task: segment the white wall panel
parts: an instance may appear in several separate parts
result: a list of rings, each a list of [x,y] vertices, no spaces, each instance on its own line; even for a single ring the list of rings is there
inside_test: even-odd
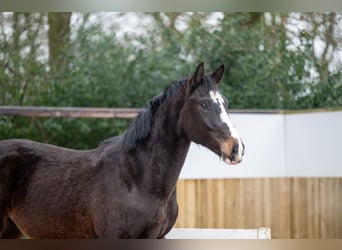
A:
[[[322,112],[318,113],[294,114],[286,115],[286,129],[285,133],[286,137],[286,171],[284,175],[294,177],[331,177],[342,176],[342,112]]]
[[[217,155],[205,148],[192,143],[189,153],[182,170],[180,178],[187,179],[212,178],[222,178],[285,177],[330,177],[342,176],[342,112],[337,111],[335,112],[325,112],[298,114],[231,114],[231,118],[244,142],[246,146],[245,156],[241,164],[234,166],[229,166],[222,162]]]
[[[231,118],[245,145],[245,154],[243,160],[240,164],[234,166],[228,165],[221,161],[219,157],[204,147],[192,144],[183,168],[180,177],[185,179],[208,178],[232,178],[251,177],[280,176],[284,175],[284,133],[284,116],[280,114],[231,114]]]

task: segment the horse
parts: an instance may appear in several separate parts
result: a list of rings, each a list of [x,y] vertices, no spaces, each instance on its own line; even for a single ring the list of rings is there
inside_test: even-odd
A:
[[[205,74],[204,63],[200,63],[189,77],[171,83],[158,95],[148,101],[145,108],[132,122],[126,132],[121,135],[107,139],[99,144],[97,148],[89,150],[75,150],[23,139],[10,139],[0,141],[0,238],[17,238],[24,237],[36,239],[75,238],[99,238],[108,239],[131,238],[147,238],[154,239],[163,238],[172,229],[178,215],[178,206],[176,196],[176,184],[191,142],[203,145],[215,153],[227,164],[239,164],[244,154],[244,145],[228,114],[228,101],[220,92],[218,88],[225,69],[223,64],[211,74]]]

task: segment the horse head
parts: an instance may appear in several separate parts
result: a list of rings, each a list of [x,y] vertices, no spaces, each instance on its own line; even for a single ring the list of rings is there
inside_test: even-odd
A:
[[[224,71],[224,65],[222,65],[214,72],[206,75],[204,72],[204,64],[200,63],[197,67],[193,75],[188,80],[186,84],[185,97],[185,101],[180,118],[180,126],[191,141],[205,146],[220,156],[223,161],[228,164],[238,164],[242,159],[244,152],[244,145],[239,135],[230,118],[228,111],[228,100],[219,91],[218,86],[222,79]]]

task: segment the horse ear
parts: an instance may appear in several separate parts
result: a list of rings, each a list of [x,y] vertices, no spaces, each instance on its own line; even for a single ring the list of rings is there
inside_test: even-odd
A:
[[[186,94],[188,96],[190,96],[193,91],[198,85],[202,80],[204,76],[204,61],[197,66],[197,67],[194,73],[189,79],[187,83]]]
[[[221,79],[222,80],[225,68],[223,64],[222,64],[219,68],[210,75],[213,77],[217,84],[220,83]]]
[[[196,83],[198,83],[203,79],[204,75],[204,62],[203,62],[199,64],[196,69],[192,77],[191,77],[193,82]]]

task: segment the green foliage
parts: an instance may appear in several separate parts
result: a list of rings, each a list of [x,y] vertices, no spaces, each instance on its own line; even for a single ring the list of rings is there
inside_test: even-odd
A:
[[[49,67],[49,61],[46,55],[46,33],[43,28],[47,21],[47,15],[43,13],[17,13],[12,15],[3,13],[0,17],[0,29],[10,24],[14,31],[8,35],[0,33],[0,105],[99,107],[143,107],[148,100],[159,92],[172,81],[181,79],[189,75],[198,63],[204,61],[211,71],[223,63],[227,68],[221,88],[230,101],[230,108],[253,109],[296,109],[342,107],[342,82],[341,65],[337,65],[334,70],[328,70],[329,61],[317,57],[313,51],[313,42],[322,28],[300,33],[298,37],[300,44],[294,50],[288,28],[284,24],[290,14],[271,13],[267,19],[265,13],[224,13],[224,17],[213,26],[206,23],[209,13],[164,13],[140,14],[140,17],[150,17],[154,21],[144,35],[127,35],[121,40],[115,34],[115,27],[111,33],[103,31],[101,22],[88,23],[89,14],[82,15],[83,21],[78,28],[71,29],[70,38],[65,44],[56,60],[63,63],[59,68]],[[104,139],[125,132],[130,120],[108,119],[36,118],[10,117],[0,117],[0,139],[22,137],[68,147],[81,149],[92,148]],[[178,29],[176,23],[183,20],[185,24],[184,29]],[[304,18],[314,18],[307,14]],[[26,36],[30,39],[18,39]]]
[[[248,13],[235,14],[227,13],[214,33],[206,32],[205,26],[190,34],[189,39],[193,39],[192,44],[196,44],[194,51],[197,58],[203,58],[215,67],[220,63],[224,63],[228,69],[225,74],[224,83],[221,87],[223,92],[230,98],[231,108],[264,109],[287,109],[328,107],[342,105],[336,92],[336,77],[330,79],[330,84],[318,83],[311,76],[313,68],[307,66],[315,60],[312,46],[305,46],[303,50],[287,49],[292,42],[287,35],[286,27],[282,25],[266,25],[263,15],[256,17]],[[322,94],[321,101],[309,101],[315,96],[319,98]],[[330,95],[329,102],[326,101],[326,95]],[[253,22],[250,21],[253,16]],[[314,33],[311,38],[314,39]]]

